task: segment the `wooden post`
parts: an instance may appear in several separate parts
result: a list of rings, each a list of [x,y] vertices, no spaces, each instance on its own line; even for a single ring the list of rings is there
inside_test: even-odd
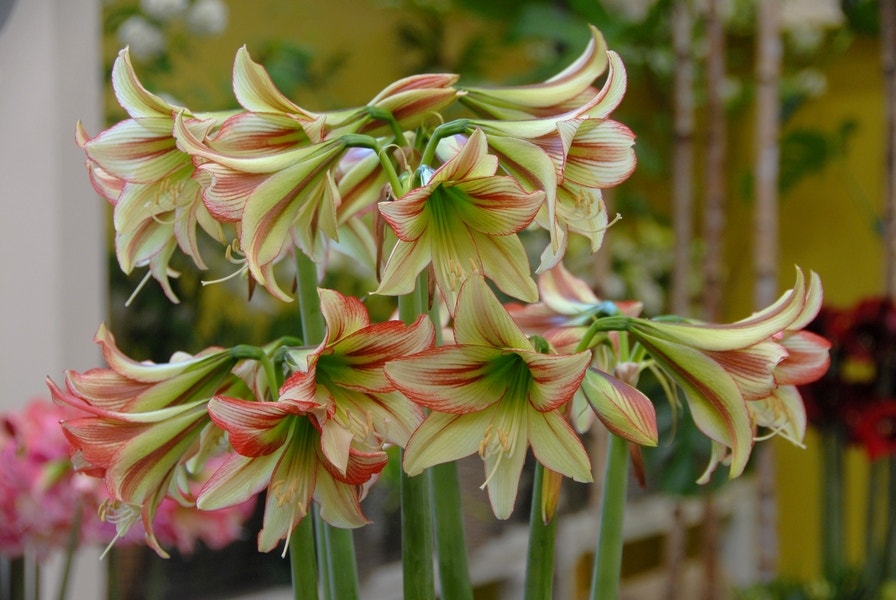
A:
[[[754,170],[755,188],[754,226],[754,296],[757,309],[771,304],[777,296],[778,264],[778,184],[779,162],[779,84],[782,55],[780,33],[780,0],[761,0],[758,7],[756,76],[757,80],[756,133]],[[758,573],[761,581],[768,582],[775,577],[778,557],[776,474],[773,445],[762,444],[757,447],[758,541]]]

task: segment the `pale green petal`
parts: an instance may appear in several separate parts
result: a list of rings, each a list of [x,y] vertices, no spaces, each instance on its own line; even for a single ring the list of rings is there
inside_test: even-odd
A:
[[[500,237],[486,236],[477,232],[471,232],[479,255],[484,273],[502,292],[526,302],[538,302],[538,291],[535,282],[532,278],[527,256],[523,244],[517,236],[506,236]]]
[[[515,406],[506,403],[497,404],[492,435],[496,438],[490,445],[485,457],[485,469],[489,499],[493,512],[498,519],[506,519],[511,515],[516,499],[520,476],[528,449],[528,418],[530,410],[523,406]],[[494,445],[503,446],[495,450]]]
[[[582,443],[567,421],[559,411],[541,413],[530,411],[528,417],[528,439],[537,460],[549,469],[581,482],[591,482],[593,479],[589,457]]]
[[[416,284],[417,276],[431,261],[431,256],[428,236],[425,235],[413,242],[397,241],[384,267],[379,287],[375,290],[377,294],[396,296],[412,293]]]
[[[139,81],[134,70],[131,62],[128,48],[124,48],[119,53],[113,65],[112,74],[112,85],[119,104],[134,118],[166,116],[170,118],[173,107],[160,97],[147,91]]]
[[[267,486],[274,468],[285,450],[284,445],[273,453],[257,457],[247,457],[237,454],[231,455],[202,488],[197,498],[196,503],[197,508],[208,511],[221,509],[239,504],[247,500]]]
[[[452,461],[468,456],[478,451],[488,428],[492,421],[495,409],[491,408],[482,411],[459,415],[434,412],[430,413],[418,429],[412,435],[404,452],[403,467],[406,473],[411,476],[417,475],[430,466]]]
[[[458,344],[487,346],[493,348],[507,348],[533,351],[532,345],[495,296],[481,275],[473,274],[467,278],[462,287],[458,298],[454,329],[455,339]]]
[[[753,447],[752,429],[745,401],[733,378],[717,363],[696,349],[657,338],[641,338],[642,343],[653,357],[684,391],[695,423],[707,436],[730,448],[732,454],[731,477],[739,476],[745,467]]]
[[[314,498],[320,507],[320,515],[322,519],[331,525],[342,528],[355,528],[363,526],[370,522],[362,513],[359,501],[359,487],[336,481],[323,467],[319,466],[314,494]]]

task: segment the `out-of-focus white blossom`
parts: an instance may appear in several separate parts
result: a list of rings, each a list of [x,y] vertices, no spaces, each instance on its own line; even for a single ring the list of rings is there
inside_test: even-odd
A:
[[[807,68],[801,70],[794,75],[794,82],[799,89],[809,97],[818,97],[824,94],[827,90],[827,80],[825,74],[818,69]]]
[[[154,58],[163,52],[166,42],[164,33],[157,27],[140,15],[133,15],[122,22],[117,31],[117,37],[120,43],[129,47],[131,56],[138,60],[146,60]]]
[[[189,5],[188,0],[140,0],[140,7],[143,13],[148,16],[163,21],[168,21],[180,16],[186,11]]]
[[[221,0],[196,0],[191,6],[187,15],[187,24],[190,30],[201,35],[217,35],[223,32],[227,26],[229,17],[229,10],[226,4]]]

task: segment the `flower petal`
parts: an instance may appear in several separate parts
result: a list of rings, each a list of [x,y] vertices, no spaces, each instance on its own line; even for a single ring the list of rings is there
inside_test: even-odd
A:
[[[658,434],[655,409],[651,401],[636,388],[598,369],[589,369],[582,384],[582,390],[588,402],[599,419],[612,433],[634,443],[650,446],[656,446],[658,442]]]

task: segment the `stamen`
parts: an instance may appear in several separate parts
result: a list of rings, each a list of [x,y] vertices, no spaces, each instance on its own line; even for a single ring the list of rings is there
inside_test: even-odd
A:
[[[147,272],[141,281],[126,301],[125,303],[125,307],[129,307],[139,293],[150,279],[152,275],[151,271],[147,271]]]

